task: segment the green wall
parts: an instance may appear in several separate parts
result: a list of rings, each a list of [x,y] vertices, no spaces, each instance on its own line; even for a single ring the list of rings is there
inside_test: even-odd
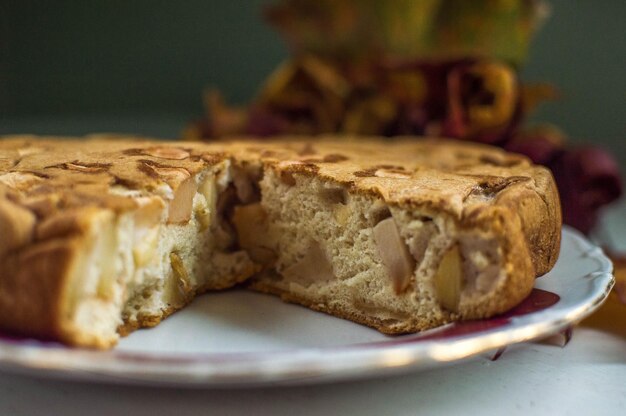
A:
[[[209,85],[218,86],[232,102],[244,102],[255,92],[255,88],[287,53],[278,36],[260,20],[262,6],[269,2],[259,0],[203,1],[199,0],[171,1],[123,0],[95,1],[34,1],[0,0],[0,133],[19,131],[40,120],[62,119],[79,115],[85,128],[102,129],[109,125],[100,119],[127,118],[137,114],[159,114],[179,121],[202,113],[200,90]],[[626,0],[587,1],[579,0],[552,0],[553,16],[539,35],[524,75],[528,80],[551,80],[560,86],[564,94],[563,102],[543,107],[537,118],[556,122],[576,139],[593,140],[607,145],[626,163]],[[49,123],[30,129],[44,133],[51,129]],[[63,123],[57,123],[56,129],[62,129]]]
[[[1,49],[0,109],[11,114],[25,114],[126,112],[177,111],[197,112],[201,109],[200,92],[204,86],[214,84],[227,91],[231,98],[242,102],[253,93],[255,87],[286,53],[277,36],[264,25],[259,16],[263,1],[204,1],[200,0],[168,1],[125,1],[121,0],[99,1],[27,1],[0,2]]]

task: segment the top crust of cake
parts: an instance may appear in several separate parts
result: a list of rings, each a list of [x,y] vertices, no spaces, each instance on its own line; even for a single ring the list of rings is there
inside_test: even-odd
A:
[[[424,212],[444,212],[456,220],[460,228],[478,227],[492,223],[495,217],[502,217],[505,221],[519,221],[532,258],[535,276],[540,276],[550,270],[556,261],[560,247],[561,214],[558,193],[552,174],[548,169],[532,164],[526,157],[489,146],[450,140],[434,139],[401,138],[392,141],[379,138],[357,138],[327,136],[308,141],[296,138],[285,141],[237,141],[204,145],[205,149],[226,152],[239,160],[252,162],[259,159],[285,174],[301,173],[348,185],[350,192],[372,194],[382,197],[387,204],[407,208],[415,207]]]
[[[192,175],[231,158],[242,164],[262,164],[287,178],[295,173],[313,176],[345,185],[350,192],[377,195],[389,205],[407,209],[419,208],[421,212],[445,213],[456,222],[458,228],[482,228],[510,240],[512,232],[520,234],[512,247],[521,244],[530,253],[533,270],[526,271],[535,276],[544,274],[555,264],[559,250],[561,217],[557,191],[550,172],[545,168],[533,165],[524,157],[507,153],[492,147],[445,140],[406,138],[390,142],[379,138],[319,137],[308,139],[298,138],[269,141],[244,138],[227,142],[202,143],[192,142],[165,142],[130,136],[96,135],[79,139],[56,137],[12,136],[0,139],[0,228],[3,232],[0,250],[0,326],[72,343],[89,344],[91,340],[75,341],[76,331],[66,327],[62,317],[67,303],[66,282],[74,265],[78,248],[89,241],[93,220],[105,211],[118,213],[138,209],[136,200],[116,191],[116,188],[136,190],[143,195],[167,197],[164,193],[175,192]]]

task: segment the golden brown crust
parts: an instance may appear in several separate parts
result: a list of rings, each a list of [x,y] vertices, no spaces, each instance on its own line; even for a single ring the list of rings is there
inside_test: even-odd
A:
[[[479,207],[468,213],[462,227],[469,230],[481,230],[495,236],[502,250],[503,266],[505,270],[504,278],[488,297],[484,297],[479,301],[467,304],[461,304],[458,312],[461,319],[479,319],[504,312],[512,308],[528,295],[534,286],[535,268],[528,243],[523,233],[523,221],[517,213],[509,207],[497,206]]]
[[[347,308],[337,306],[331,302],[314,302],[307,298],[299,295],[282,290],[276,286],[267,284],[260,280],[253,280],[247,287],[259,292],[278,296],[285,302],[298,304],[317,311],[327,313],[336,317],[345,319],[374,328],[383,333],[389,335],[399,335],[417,332],[433,328],[444,324],[451,321],[451,315],[447,313],[442,314],[441,319],[432,318],[429,322],[422,318],[418,319],[405,316],[402,320],[392,319],[380,319],[375,316],[345,309]]]
[[[141,315],[137,317],[137,320],[131,321],[127,321],[118,327],[118,331],[119,335],[123,337],[127,336],[131,333],[138,329],[143,328],[149,328],[154,327],[160,323],[161,321],[181,309],[179,308],[169,307],[171,308],[161,310],[161,315],[153,315],[145,316]]]
[[[0,279],[0,327],[16,333],[29,334],[35,334],[39,337],[49,339],[67,339],[63,330],[62,301],[67,279],[76,256],[78,240],[74,239],[54,239],[33,245],[3,259]]]
[[[117,187],[132,189],[148,195],[158,195],[161,184],[167,183],[174,191],[188,176],[230,157],[242,162],[261,163],[287,176],[295,174],[312,175],[346,185],[351,192],[378,195],[388,203],[402,208],[443,213],[454,220],[459,228],[484,228],[501,241],[508,279],[488,303],[473,305],[459,312],[465,317],[478,317],[506,310],[530,291],[534,277],[545,273],[554,265],[559,251],[561,217],[557,191],[550,172],[532,164],[525,158],[490,147],[449,141],[406,139],[387,144],[379,139],[317,138],[313,141],[302,140],[254,141],[245,138],[229,143],[156,142],[133,137],[93,137],[88,140],[63,140],[20,136],[0,139],[0,223],[4,240],[0,245],[0,327],[12,331],[71,342],[80,336],[64,325],[63,306],[68,276],[93,213],[103,211],[121,212],[138,208],[133,199],[111,191]],[[392,328],[387,323],[347,316],[386,332],[404,332],[422,328]],[[160,318],[137,323],[150,326],[159,322]],[[325,308],[334,315],[341,312]],[[94,344],[93,339],[79,343]],[[308,305],[315,309],[323,309],[318,305]]]

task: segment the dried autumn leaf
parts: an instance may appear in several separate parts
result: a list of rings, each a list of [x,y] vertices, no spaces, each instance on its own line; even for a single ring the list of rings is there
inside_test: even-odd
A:
[[[444,135],[457,138],[470,139],[476,139],[486,142],[495,142],[500,140],[502,135],[515,120],[514,115],[519,103],[519,88],[517,76],[511,68],[499,62],[484,60],[465,65],[460,65],[452,69],[448,75],[447,95],[448,99],[447,108],[448,112],[444,125]]]
[[[548,101],[554,101],[560,98],[561,95],[559,89],[555,86],[549,83],[535,83],[531,84],[526,84],[521,86],[521,93],[522,97],[521,100],[523,107],[523,114],[531,114],[541,103]]]
[[[379,134],[387,128],[396,118],[398,109],[395,103],[391,100],[383,96],[379,96],[363,100],[357,103],[352,107],[347,110],[341,129],[343,133],[351,134],[374,135]]]
[[[220,93],[215,90],[209,90],[204,95],[204,101],[211,124],[211,128],[210,135],[218,137],[241,133],[244,129],[247,122],[247,111],[243,108],[226,106]]]
[[[623,186],[619,168],[612,155],[602,149],[591,146],[586,146],[578,148],[567,150],[550,164],[558,186],[563,213],[564,222],[575,227],[585,233],[589,233],[597,221],[599,213],[599,208],[618,198],[622,193]]]
[[[509,151],[522,154],[530,158],[536,164],[548,165],[564,151],[566,138],[562,131],[551,125],[542,124],[531,128],[522,130],[518,132],[505,144],[504,148]]]

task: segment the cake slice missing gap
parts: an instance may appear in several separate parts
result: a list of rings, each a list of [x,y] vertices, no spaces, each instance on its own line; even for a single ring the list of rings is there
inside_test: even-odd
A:
[[[74,345],[108,348],[134,329],[153,326],[203,292],[230,287],[242,282],[254,290],[276,294],[286,300],[374,327],[385,333],[394,334],[424,330],[455,320],[488,317],[513,307],[531,291],[535,276],[550,269],[558,252],[558,203],[549,174],[520,158],[506,158],[500,151],[448,143],[449,149],[458,153],[451,162],[442,155],[436,171],[429,161],[407,168],[413,161],[407,151],[433,153],[433,148],[421,144],[393,149],[391,159],[398,165],[373,163],[380,145],[322,144],[318,159],[309,158],[316,145],[278,142],[255,147],[254,142],[211,145],[190,144],[187,149],[175,144],[97,141],[98,153],[67,142],[15,142],[15,149],[30,148],[19,168],[0,174],[0,215],[8,231],[9,245],[0,247],[5,268],[0,273],[0,327],[38,337],[56,339]],[[487,153],[504,165],[484,168],[499,175],[477,174],[467,163]],[[538,235],[547,224],[539,215],[550,215],[550,245]],[[31,149],[38,146],[57,152],[55,163]],[[519,176],[519,171],[535,177]]]

